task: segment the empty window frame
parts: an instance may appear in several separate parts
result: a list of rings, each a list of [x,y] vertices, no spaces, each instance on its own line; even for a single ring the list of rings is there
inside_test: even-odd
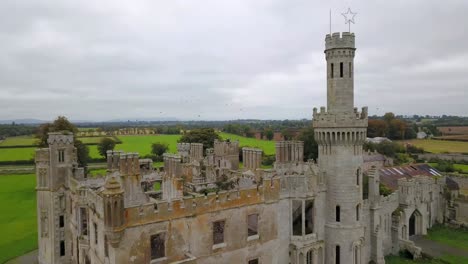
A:
[[[343,62],[340,62],[340,78],[343,78],[343,69],[344,71],[343,66]]]
[[[65,256],[65,243],[62,239],[60,242],[60,256]]]
[[[336,206],[336,222],[340,222],[340,206]]]
[[[160,234],[153,235],[150,237],[151,255],[151,260],[158,259],[165,257],[165,233],[158,233]]]
[[[59,151],[58,149],[58,162],[61,163],[65,162],[65,151],[64,149],[60,149]]]
[[[224,243],[224,235],[225,221],[223,220],[221,221],[219,221],[213,222],[213,244],[219,244]]]
[[[338,244],[335,249],[335,264],[340,264],[340,247]]]
[[[305,234],[312,234],[313,232],[313,200],[306,200],[305,203]]]
[[[248,261],[248,264],[259,264],[259,260],[257,257],[256,259],[252,259]]]
[[[247,222],[248,236],[253,236],[258,235],[258,214],[250,214],[252,215],[248,215]]]
[[[302,234],[302,200],[293,200],[292,203],[292,227],[293,235],[296,236],[301,236]]]
[[[60,215],[59,218],[59,227],[62,228],[64,227],[64,215]]]

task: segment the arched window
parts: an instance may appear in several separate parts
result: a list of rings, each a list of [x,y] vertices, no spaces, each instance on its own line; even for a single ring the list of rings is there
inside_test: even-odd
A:
[[[359,221],[360,217],[360,205],[359,203],[356,207],[356,221]]]
[[[357,169],[356,174],[356,185],[360,186],[360,169]]]
[[[336,222],[340,222],[340,206],[336,206]]]
[[[354,264],[359,264],[359,247],[356,245],[354,249]]]
[[[306,264],[313,264],[313,250],[309,250],[307,253],[306,258]]]
[[[340,264],[340,246],[338,245],[336,245],[335,252],[335,264]]]

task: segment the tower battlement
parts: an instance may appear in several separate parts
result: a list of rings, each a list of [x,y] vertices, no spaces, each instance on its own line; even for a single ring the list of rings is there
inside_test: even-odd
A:
[[[119,171],[123,175],[140,175],[139,153],[125,153],[122,151],[116,151],[108,150],[106,154],[107,154],[107,167],[108,171]]]
[[[58,144],[73,144],[74,139],[72,138],[74,137],[72,133],[68,134],[67,134],[64,132],[50,132],[52,133],[48,133],[48,137],[47,142],[49,145]]]
[[[355,37],[354,33],[345,32],[339,33],[341,32],[336,32],[331,35],[329,34],[326,35],[325,42],[326,50],[332,49],[345,48],[355,49]]]
[[[357,108],[354,108],[354,112],[335,113],[327,111],[325,107],[321,107],[320,112],[317,111],[317,107],[313,109],[313,128],[336,128],[359,127],[367,127],[368,123],[368,107],[363,107],[361,112],[358,112]]]

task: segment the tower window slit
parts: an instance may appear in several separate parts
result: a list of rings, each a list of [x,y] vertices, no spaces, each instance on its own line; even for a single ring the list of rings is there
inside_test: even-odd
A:
[[[350,61],[349,63],[349,78],[353,77],[352,76],[352,65]]]
[[[340,206],[336,206],[336,222],[340,222]]]
[[[343,62],[340,62],[340,78],[343,78]]]
[[[330,78],[332,78],[333,80],[334,76],[334,65],[335,64],[331,63]]]

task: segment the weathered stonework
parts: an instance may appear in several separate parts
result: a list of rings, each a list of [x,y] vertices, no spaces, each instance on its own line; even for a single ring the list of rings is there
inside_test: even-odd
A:
[[[115,151],[107,151],[107,175],[95,178],[85,177],[83,168],[77,167],[73,136],[62,133],[49,133],[49,148],[37,149],[36,156],[38,237],[39,245],[39,264],[71,263],[75,264],[134,263],[192,263],[331,264],[344,263],[348,264],[385,263],[384,256],[406,248],[418,256],[420,250],[407,238],[414,234],[425,234],[428,227],[445,219],[467,219],[467,199],[455,189],[451,191],[450,202],[444,197],[445,179],[421,176],[399,179],[398,190],[388,196],[381,196],[379,190],[380,178],[377,166],[386,166],[380,161],[364,166],[362,146],[366,137],[367,107],[360,112],[354,106],[353,60],[355,55],[354,34],[349,33],[326,35],[327,85],[327,109],[313,110],[313,124],[319,149],[318,161],[304,161],[304,143],[300,141],[280,141],[276,143],[276,161],[273,169],[261,169],[262,150],[249,148],[243,148],[244,169],[239,170],[239,143],[235,141],[214,141],[214,149],[207,149],[204,156],[202,143],[179,143],[177,154],[164,154],[164,169],[153,169],[151,160],[139,159],[138,154]],[[363,182],[364,173],[369,177],[368,198],[363,198]]]

